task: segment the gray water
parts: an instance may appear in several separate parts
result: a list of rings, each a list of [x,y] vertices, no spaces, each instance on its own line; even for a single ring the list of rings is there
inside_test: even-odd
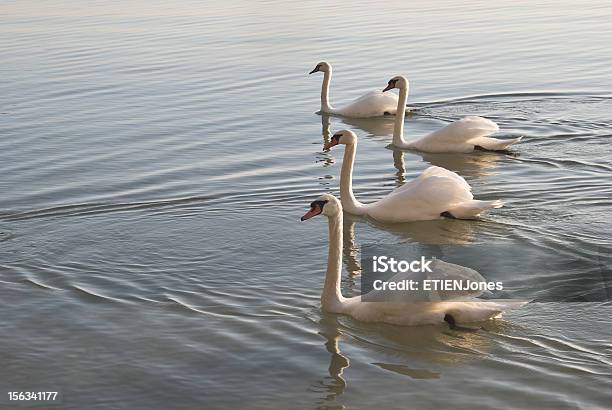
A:
[[[157,2],[7,1],[0,4],[0,307],[0,407],[5,408],[124,409],[415,408],[607,408],[611,400],[612,355],[610,290],[612,191],[612,3],[604,1],[418,2],[259,2],[209,1]],[[506,297],[526,297],[535,301],[473,332],[451,331],[445,326],[398,327],[363,323],[320,311],[319,299],[327,257],[327,228],[323,217],[299,223],[310,202],[323,192],[337,193],[342,148],[322,152],[323,134],[345,128],[355,130],[360,137],[354,180],[356,196],[363,201],[375,200],[433,164],[456,171],[472,185],[477,199],[503,198],[507,205],[479,221],[438,221],[390,226],[353,218],[346,220],[344,295],[359,294],[359,248],[370,244],[443,245],[467,256],[485,277],[504,281]],[[426,155],[389,149],[392,120],[347,120],[317,116],[321,77],[306,75],[323,58],[335,66],[330,98],[338,105],[372,89],[382,89],[392,75],[403,74],[412,81],[405,135],[414,138],[470,113],[497,121],[501,137],[526,136],[511,154]],[[60,390],[61,405],[7,402],[7,391]]]

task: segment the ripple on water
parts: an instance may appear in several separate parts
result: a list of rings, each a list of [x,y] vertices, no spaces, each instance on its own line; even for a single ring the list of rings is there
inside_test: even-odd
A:
[[[85,9],[75,2],[22,2],[3,3],[0,56],[3,66],[0,154],[1,191],[0,218],[0,351],[5,352],[0,378],[28,388],[54,381],[65,393],[67,407],[211,408],[250,407],[388,408],[409,400],[415,407],[498,408],[608,408],[610,371],[609,274],[612,256],[609,229],[611,150],[611,67],[601,50],[609,50],[611,9],[603,4],[560,2],[552,13],[549,5],[519,2],[502,5],[475,0],[455,4],[334,2],[304,2],[290,6],[279,2],[106,3]],[[505,281],[507,295],[555,302],[533,303],[470,332],[451,331],[445,325],[408,328],[363,323],[320,311],[319,301],[328,249],[324,219],[298,222],[309,203],[323,192],[338,193],[342,148],[322,153],[323,140],[341,127],[355,130],[360,138],[354,175],[355,195],[365,202],[376,200],[435,164],[465,176],[478,199],[503,199],[507,205],[479,221],[438,221],[390,226],[346,215],[344,295],[359,294],[360,247],[373,243],[450,249],[487,277]],[[370,89],[381,89],[391,75],[406,74],[412,83],[405,136],[417,138],[467,114],[486,116],[500,124],[500,137],[526,136],[511,154],[430,155],[389,149],[393,119],[359,120],[317,116],[321,78],[305,74],[323,57],[334,64],[331,99],[338,106]]]

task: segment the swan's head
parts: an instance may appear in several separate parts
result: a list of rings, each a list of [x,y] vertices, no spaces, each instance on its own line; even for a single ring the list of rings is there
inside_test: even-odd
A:
[[[357,140],[357,136],[353,131],[347,130],[342,130],[337,132],[331,137],[330,142],[324,145],[324,150],[328,150],[335,146],[339,144],[350,145],[355,144]]]
[[[394,77],[388,81],[388,85],[383,89],[383,92],[396,88],[399,89],[407,89],[408,87],[408,81],[405,77],[401,76],[396,76]]]
[[[342,212],[342,208],[339,200],[334,196],[330,194],[324,194],[318,198],[310,204],[310,209],[305,215],[301,217],[301,221],[304,221],[313,217],[320,214],[330,217],[336,216]]]
[[[331,66],[329,63],[322,61],[324,62],[319,62],[315,67],[309,74],[312,74],[316,72],[330,72],[331,70]]]

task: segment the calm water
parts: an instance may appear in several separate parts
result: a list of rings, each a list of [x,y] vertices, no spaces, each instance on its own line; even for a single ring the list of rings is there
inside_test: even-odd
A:
[[[423,1],[329,4],[325,2],[158,2],[4,1],[0,6],[0,96],[0,404],[9,390],[60,390],[65,409],[370,408],[607,408],[612,398],[612,359],[610,286],[612,193],[612,5],[608,2],[495,2],[481,0],[461,4]],[[445,245],[467,256],[485,277],[504,281],[506,296],[534,298],[535,302],[473,333],[452,331],[443,326],[408,328],[363,324],[346,317],[323,314],[318,304],[326,264],[327,228],[323,219],[299,223],[308,203],[325,190],[337,193],[342,149],[321,152],[328,121],[330,130],[353,128],[360,138],[354,182],[358,199],[373,201],[434,163],[464,175],[480,199],[503,198],[508,205],[479,222],[445,221],[385,226],[351,218],[346,222],[344,294],[359,292],[358,249],[367,244]],[[331,100],[338,105],[370,89],[382,88],[391,76],[404,73],[412,82],[406,136],[420,136],[466,114],[481,114],[499,123],[502,136],[526,136],[513,154],[420,155],[389,150],[392,123],[387,120],[351,121],[317,116],[321,77],[305,75],[322,58],[334,63]],[[47,405],[13,405],[9,408],[51,408]]]

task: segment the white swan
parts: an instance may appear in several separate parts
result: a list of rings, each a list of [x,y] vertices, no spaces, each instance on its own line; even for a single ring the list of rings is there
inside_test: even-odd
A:
[[[488,209],[502,207],[503,203],[498,200],[485,201],[473,199],[471,188],[465,180],[455,173],[440,167],[434,166],[429,167],[417,178],[397,188],[382,199],[370,204],[363,204],[355,199],[352,188],[352,175],[357,143],[357,137],[354,132],[347,130],[342,130],[333,135],[329,143],[325,144],[324,149],[329,149],[335,145],[342,144],[346,145],[340,176],[340,188],[342,204],[348,213],[369,216],[376,220],[384,222],[402,222],[439,219],[445,217],[463,219],[471,219],[475,218]]]
[[[484,150],[501,151],[505,150],[510,146],[521,141],[522,137],[504,140],[487,136],[499,131],[498,125],[493,121],[477,116],[467,116],[427,135],[410,142],[406,141],[403,136],[404,112],[396,115],[393,136],[393,145],[402,149],[412,149],[425,152],[438,153],[447,152],[468,153],[477,150]],[[408,80],[402,76],[397,76],[390,79],[383,93],[396,87],[400,90],[397,108],[406,106],[409,86]]]
[[[457,323],[477,322],[500,316],[503,311],[524,305],[528,301],[516,300],[480,300],[471,298],[467,301],[449,300],[430,302],[414,302],[410,295],[402,292],[408,300],[393,298],[375,302],[364,301],[369,294],[348,298],[342,296],[340,285],[342,264],[343,217],[341,204],[333,195],[325,194],[310,204],[311,208],[300,220],[304,221],[320,214],[327,216],[329,225],[329,244],[327,268],[321,299],[322,309],[329,312],[348,315],[358,320],[368,322],[382,322],[398,325],[409,325],[432,324],[447,322],[452,328]],[[481,278],[479,274],[471,269],[438,261],[438,276],[453,280],[468,280],[475,276]]]
[[[351,103],[341,108],[333,108],[329,102],[329,91],[332,74],[332,68],[330,64],[326,62],[319,62],[309,74],[317,72],[324,72],[324,77],[321,92],[321,103],[320,112],[325,113],[358,118],[375,117],[395,114],[398,107],[398,98],[396,94],[390,93],[384,93],[378,90],[369,92],[358,98]]]

